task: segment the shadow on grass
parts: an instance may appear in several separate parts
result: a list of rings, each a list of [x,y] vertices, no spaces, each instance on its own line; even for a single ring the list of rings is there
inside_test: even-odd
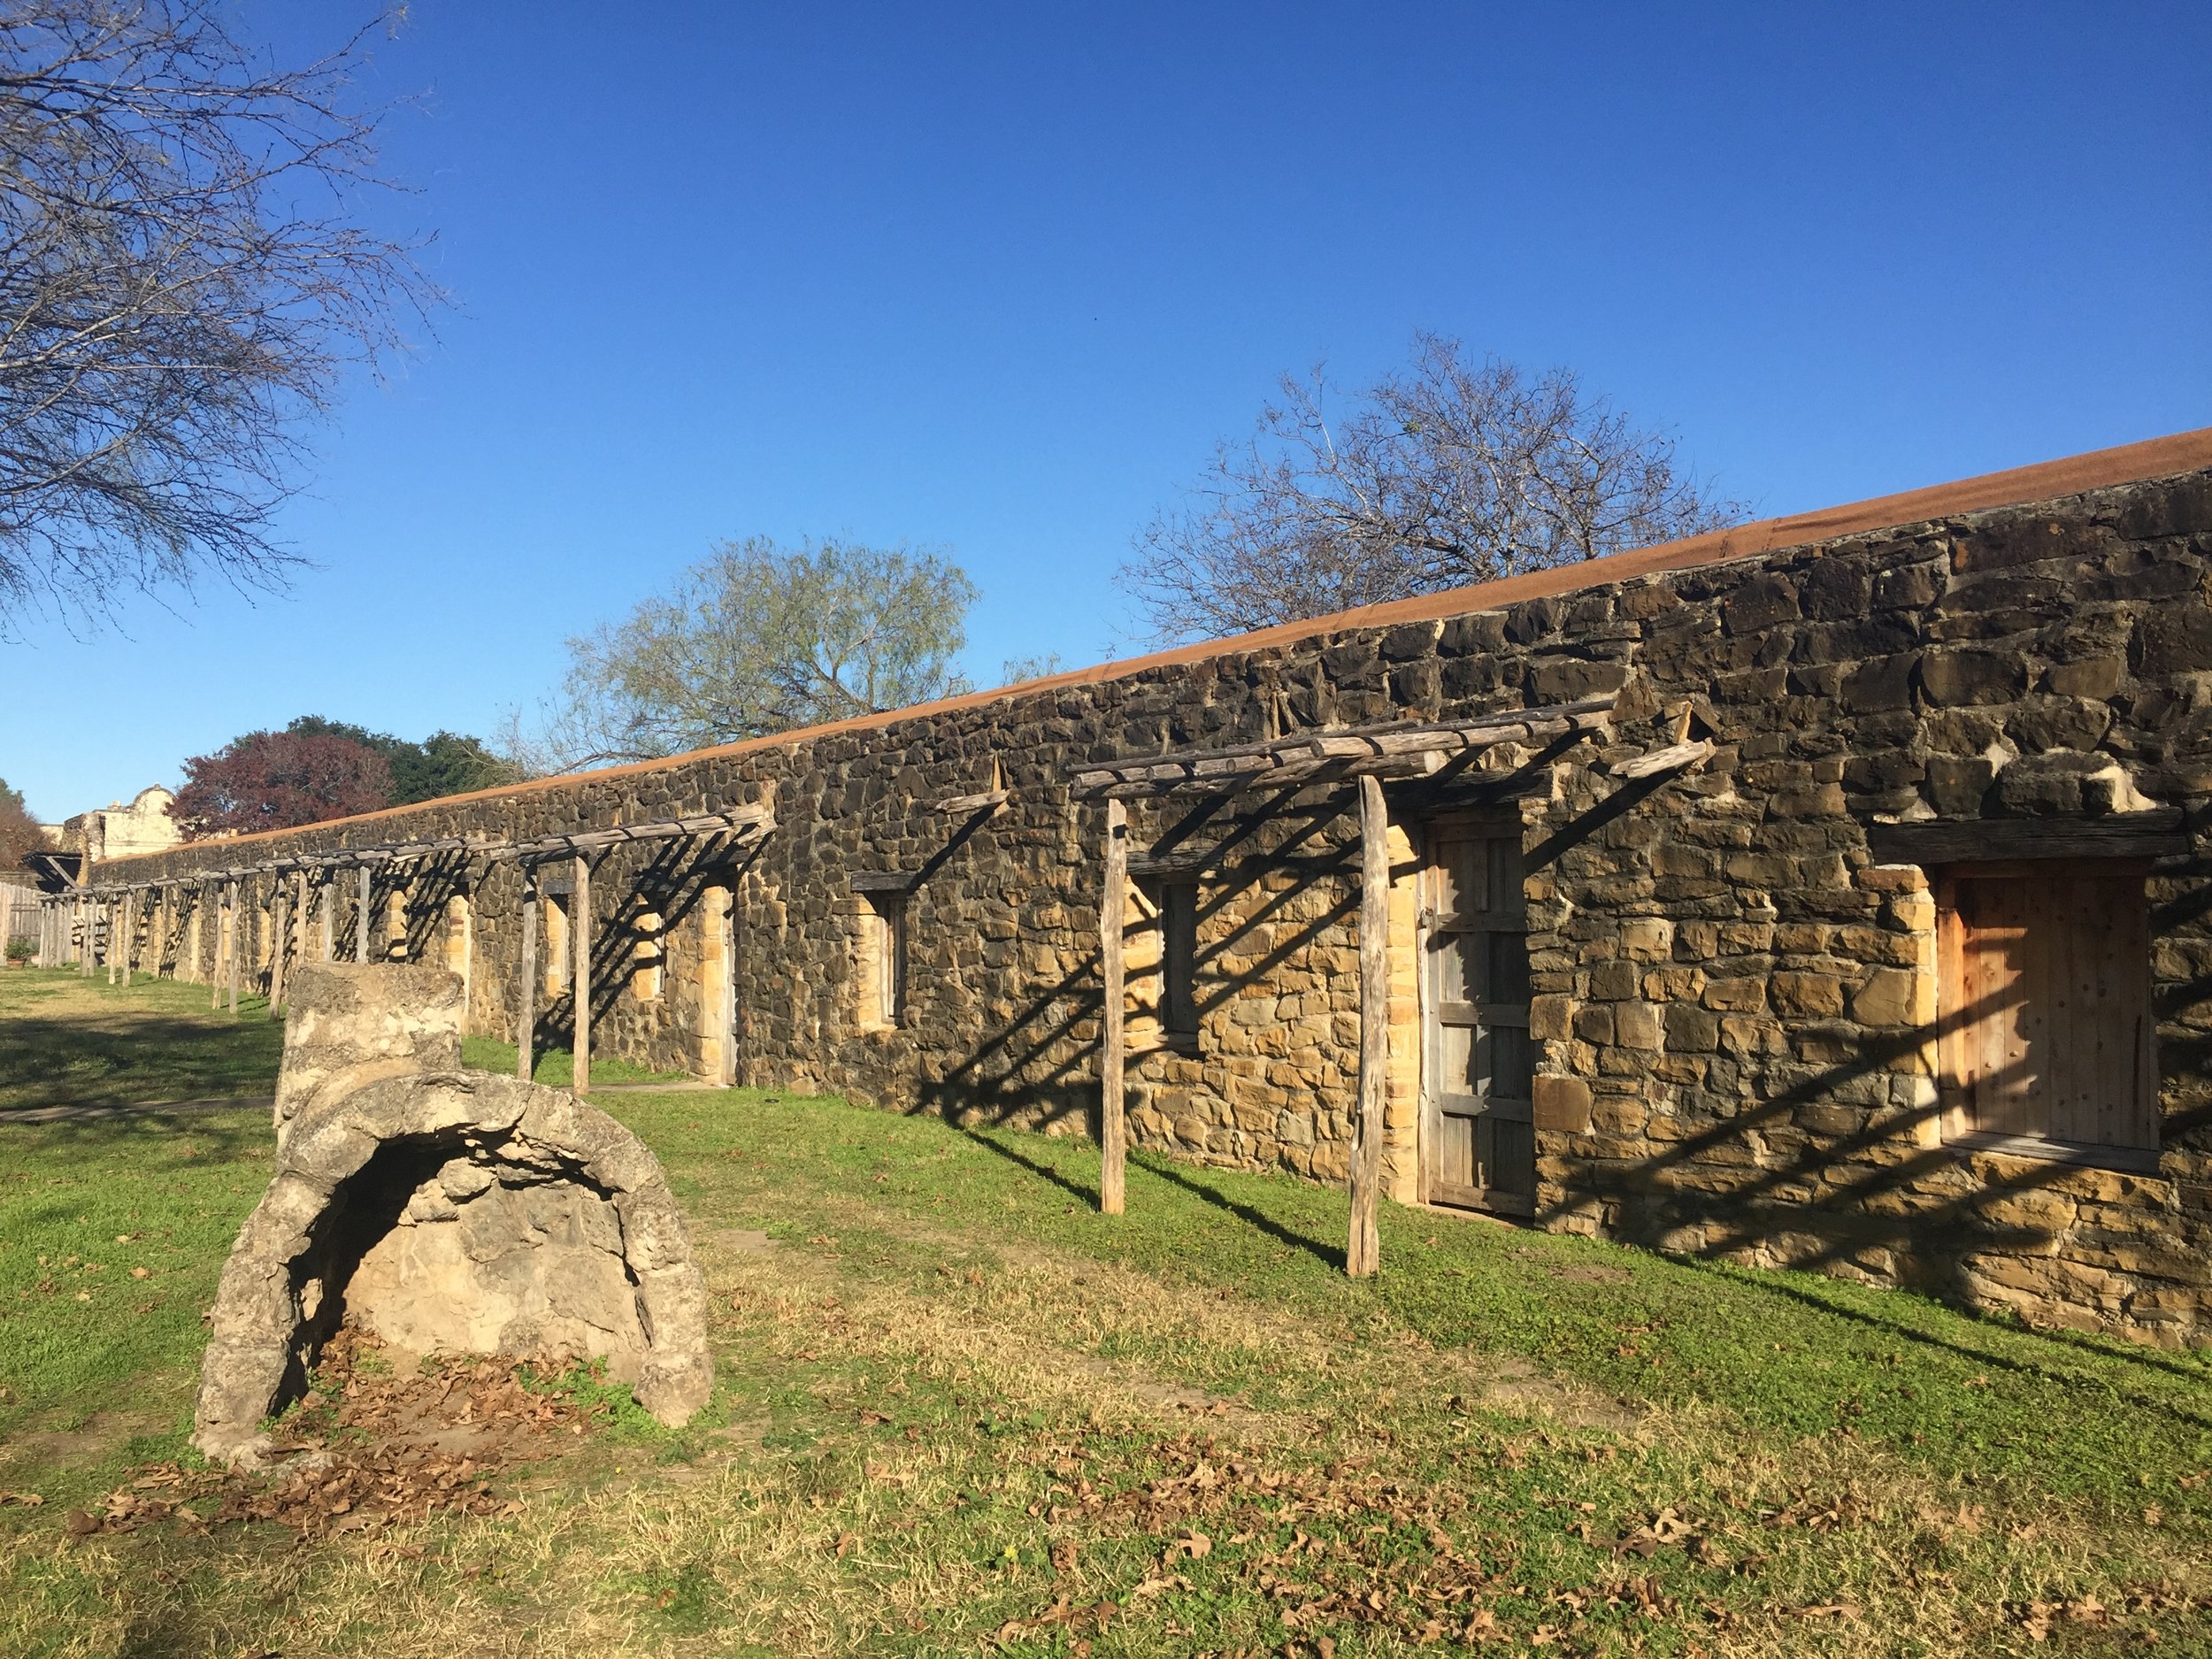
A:
[[[152,1109],[122,1117],[25,1123],[10,1121],[0,1113],[0,1125],[8,1128],[10,1148],[63,1150],[88,1158],[127,1145],[177,1142],[192,1145],[196,1156],[210,1165],[256,1157],[273,1149],[274,1135],[266,1107],[249,1106],[174,1113]]]
[[[1036,1175],[1086,1203],[1094,1207],[1101,1201],[1097,1186],[1087,1186],[1070,1179],[1048,1164],[1025,1156],[1014,1148],[969,1125],[954,1123],[954,1127],[972,1143],[1000,1156]]]
[[[1307,1254],[1333,1271],[1342,1271],[1346,1251],[1304,1235],[1250,1204],[1240,1202],[1194,1179],[1176,1164],[1154,1156],[1131,1152],[1129,1164],[1193,1195],[1278,1242]],[[1098,1186],[1072,1179],[1048,1164],[1031,1157],[985,1131],[957,1123],[951,1125],[972,1142],[1037,1176],[1093,1208],[1101,1201]]]
[[[171,1015],[148,1015],[133,1012],[106,1020],[15,1016],[7,1018],[0,1042],[0,1122],[15,1110],[52,1106],[103,1106],[266,1093],[273,1087],[282,1039],[281,1024],[242,1019],[235,1025]]]
[[[2077,1373],[1931,1333],[1901,1318],[1891,1318],[1820,1295],[1813,1286],[1797,1284],[1780,1275],[1763,1274],[1747,1286],[1759,1293],[1793,1301],[1824,1316],[1842,1319],[1893,1338],[1939,1350],[1984,1366],[2065,1387],[2085,1380]],[[1969,1314],[1955,1316],[1992,1334],[2032,1336],[2039,1341],[2058,1344],[2086,1357],[2161,1371],[2186,1382],[2200,1384],[2212,1379],[2206,1368],[2131,1344],[2093,1342],[2069,1332],[2035,1331]],[[2121,1388],[2108,1381],[2103,1385],[2129,1403],[2165,1415],[2199,1430],[2212,1431],[2212,1415],[2193,1413],[2158,1395]],[[1669,1257],[1673,1265],[1694,1275],[1722,1279],[1740,1293],[1747,1281],[1698,1257]]]
[[[1286,1246],[1309,1254],[1332,1271],[1341,1272],[1346,1265],[1347,1248],[1311,1238],[1288,1226],[1251,1205],[1240,1202],[1193,1178],[1186,1170],[1156,1156],[1132,1156],[1131,1162],[1158,1178],[1233,1216],[1249,1226]]]

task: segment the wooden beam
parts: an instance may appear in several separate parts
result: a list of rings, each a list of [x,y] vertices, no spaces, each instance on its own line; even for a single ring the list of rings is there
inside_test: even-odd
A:
[[[1716,752],[1715,746],[1710,741],[1700,740],[1681,742],[1636,757],[1612,768],[1613,776],[1632,780],[1688,770],[1702,763]]]
[[[2176,809],[2099,819],[1930,820],[1916,823],[1869,826],[1869,847],[1878,863],[1930,865],[2017,859],[2146,858],[2189,854],[2193,844]]]
[[[1106,764],[1081,763],[1071,768],[1072,793],[1079,798],[1148,793],[1186,787],[1242,788],[1292,780],[1333,766],[1335,776],[1356,776],[1375,769],[1390,775],[1417,775],[1453,755],[1508,742],[1533,743],[1605,726],[1615,699],[1604,696],[1568,703],[1501,711],[1458,721],[1394,723],[1335,731],[1314,730],[1261,743],[1181,751]]]
[[[756,835],[770,833],[776,827],[772,805],[764,803],[715,814],[700,815],[635,826],[611,827],[538,838],[483,849],[491,862],[529,860],[594,851],[621,844],[683,837],[728,834]]]
[[[1389,880],[1386,814],[1380,782],[1371,776],[1359,780],[1362,870],[1358,949],[1360,983],[1360,1039],[1358,1079],[1358,1117],[1351,1162],[1351,1196],[1347,1271],[1353,1279],[1372,1276],[1379,1266],[1379,1249],[1377,1212],[1380,1179],[1388,1033],[1387,907]]]
[[[974,814],[987,810],[995,812],[1010,800],[1010,792],[1002,788],[997,789],[944,798],[926,804],[925,810],[933,812],[962,815]]]
[[[534,878],[526,871],[522,902],[519,993],[516,1041],[518,1053],[517,1076],[523,1081],[531,1081],[537,985],[537,945],[539,895]]]
[[[900,872],[863,871],[852,872],[849,879],[850,890],[856,893],[910,893],[919,886],[922,879],[918,872]]]
[[[1125,1209],[1125,1128],[1124,1087],[1125,1044],[1125,1001],[1124,943],[1127,842],[1126,808],[1119,799],[1107,802],[1100,932],[1103,1003],[1100,1071],[1102,1092],[1100,1210],[1102,1214],[1119,1215]]]
[[[335,883],[332,874],[325,870],[317,881],[318,901],[319,910],[319,960],[325,964],[334,961],[335,945]]]
[[[572,939],[572,954],[573,971],[573,1070],[572,1089],[579,1095],[588,1093],[591,1035],[592,956],[592,926],[589,863],[585,854],[578,851],[573,860]]]

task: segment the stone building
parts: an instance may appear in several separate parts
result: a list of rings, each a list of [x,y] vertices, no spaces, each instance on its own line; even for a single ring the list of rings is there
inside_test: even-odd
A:
[[[311,828],[104,861],[89,879],[140,968],[280,983],[286,963],[336,951],[443,962],[465,973],[472,1030],[557,1041],[572,1027],[580,961],[594,1046],[701,1076],[1087,1132],[1100,1110],[1106,959],[1119,956],[1130,1137],[1180,1156],[1343,1179],[1350,1159],[1363,1028],[1385,1035],[1382,1182],[1388,1195],[1759,1263],[1799,1263],[2175,1346],[2212,1337],[2212,431],[2204,431],[661,762],[437,801]],[[1382,990],[1362,997],[1363,796],[1389,861],[1366,890]],[[1102,950],[1108,826],[1126,813],[1123,949]]]
[[[168,810],[174,798],[173,791],[157,784],[142,790],[127,803],[118,802],[67,818],[60,826],[43,826],[58,849],[80,854],[95,861],[163,849],[180,844],[182,833]]]

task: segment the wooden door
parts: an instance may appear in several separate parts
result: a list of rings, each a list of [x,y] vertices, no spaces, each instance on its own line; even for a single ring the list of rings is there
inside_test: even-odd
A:
[[[2142,864],[2116,862],[2100,868],[2042,863],[1956,868],[1939,882],[1944,1071],[1954,1133],[2047,1141],[2077,1146],[2155,1149],[2157,1141],[2154,1036],[2150,1010],[2148,922]]]
[[[1422,1186],[1426,1201],[1525,1215],[1533,1210],[1534,1163],[1524,859],[1518,826],[1448,821],[1430,826],[1424,877],[1423,987],[1424,1056]]]

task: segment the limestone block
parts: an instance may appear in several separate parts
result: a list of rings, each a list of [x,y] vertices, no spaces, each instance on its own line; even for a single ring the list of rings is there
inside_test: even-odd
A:
[[[329,1098],[333,1088],[353,1089],[377,1077],[459,1069],[464,987],[459,975],[431,967],[311,962],[296,966],[290,976],[283,1052],[276,1092],[274,1123],[280,1146],[297,1116]]]

